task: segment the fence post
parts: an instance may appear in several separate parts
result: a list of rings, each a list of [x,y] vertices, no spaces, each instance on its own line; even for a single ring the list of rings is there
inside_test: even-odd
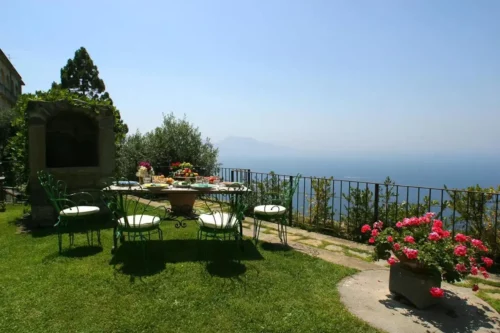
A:
[[[250,187],[251,185],[251,170],[249,169],[247,169],[246,182],[247,180],[247,187]]]
[[[289,226],[293,226],[293,194],[290,199],[289,206],[290,207],[287,207],[289,215]],[[289,178],[290,194],[293,187],[293,176],[289,176]]]
[[[234,182],[234,170],[231,170],[230,179],[231,182]]]
[[[375,190],[374,207],[374,215],[373,219],[374,221],[378,221],[379,219],[379,184],[375,184]]]

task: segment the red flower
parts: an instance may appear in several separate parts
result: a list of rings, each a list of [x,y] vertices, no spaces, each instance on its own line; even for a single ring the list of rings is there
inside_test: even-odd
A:
[[[444,291],[440,288],[436,287],[432,287],[431,289],[430,287],[430,292],[433,297],[440,298],[444,296]]]
[[[394,243],[393,247],[395,251],[399,251],[400,249],[400,244],[398,243]]]
[[[475,291],[479,290],[479,288],[477,284],[474,284],[472,288],[472,291],[477,292]]]
[[[494,263],[493,260],[487,257],[481,257],[482,260],[486,266],[487,267],[491,267],[493,264]]]
[[[375,239],[376,238],[372,237],[369,239],[369,243],[371,244],[375,243]]]
[[[466,256],[467,254],[467,250],[466,246],[460,245],[458,246],[456,246],[454,250],[454,254],[457,256]]]
[[[478,274],[478,270],[476,266],[472,266],[474,267],[471,267],[471,273],[472,275],[476,275]]]
[[[390,257],[387,261],[389,265],[392,265],[400,261],[398,261],[398,260],[392,257]]]
[[[376,229],[373,229],[371,233],[372,238],[373,237],[377,237],[379,233],[380,232]]]
[[[397,222],[396,225],[397,228],[402,228],[403,227],[403,223],[401,222]]]
[[[463,263],[460,263],[456,265],[455,268],[458,272],[463,273],[467,272],[467,268],[466,267]]]
[[[483,244],[481,240],[473,239],[472,238],[471,242],[473,246],[477,248],[481,248],[483,245]]]
[[[431,218],[433,218],[436,214],[437,213],[431,212],[427,212],[424,216],[430,219]]]
[[[411,236],[406,236],[404,239],[405,242],[412,243],[412,244],[416,242],[415,241],[413,237]]]
[[[411,259],[416,259],[418,256],[418,250],[406,248],[406,246],[403,250],[404,253],[408,259],[413,260]]]
[[[393,242],[393,237],[392,236],[388,236],[387,239],[388,242],[391,243]]]
[[[467,239],[466,236],[460,233],[459,233],[454,237],[456,238],[454,238],[456,242],[462,242],[460,243],[466,242]]]
[[[441,229],[443,228],[443,222],[440,220],[434,220],[433,225],[433,230],[434,228]]]
[[[433,241],[437,241],[441,239],[441,235],[440,237],[439,233],[435,232],[431,232],[428,237],[429,240]]]
[[[441,230],[441,232],[439,233],[442,238],[446,238],[450,237],[450,233],[451,234],[449,231],[445,230]]]
[[[485,271],[483,271],[482,274],[485,279],[488,279],[489,278],[489,274]]]
[[[361,231],[363,233],[365,233],[371,230],[371,227],[367,224],[366,224],[362,226]]]
[[[486,268],[481,266],[480,268],[479,266],[479,270],[482,272],[486,272]]]

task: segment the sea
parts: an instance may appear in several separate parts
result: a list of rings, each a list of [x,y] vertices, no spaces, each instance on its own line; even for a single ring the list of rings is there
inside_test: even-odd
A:
[[[220,158],[221,167],[249,169],[254,172],[262,172],[266,173],[273,171],[278,174],[287,175],[295,175],[299,173],[304,176],[325,177],[333,177],[338,180],[345,180],[365,182],[376,182],[381,183],[388,177],[397,184],[409,186],[417,186],[439,188],[447,187],[461,189],[470,186],[492,187],[497,188],[500,184],[500,156],[493,155],[465,154],[448,155],[436,154],[434,155],[400,155],[394,156],[386,155],[366,157],[361,156],[341,157],[240,157],[224,156]]]

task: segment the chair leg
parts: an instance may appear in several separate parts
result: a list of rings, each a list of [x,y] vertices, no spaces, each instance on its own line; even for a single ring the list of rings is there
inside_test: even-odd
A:
[[[260,230],[262,221],[256,217],[254,215],[254,223],[253,238],[256,244],[258,242],[259,234],[260,234]]]

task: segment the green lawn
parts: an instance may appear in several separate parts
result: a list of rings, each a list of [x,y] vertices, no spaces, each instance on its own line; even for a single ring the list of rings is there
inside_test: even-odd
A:
[[[113,260],[110,251],[112,243],[111,230],[104,230],[102,237],[104,249],[86,247],[85,235],[76,235],[74,249],[68,250],[68,236],[64,237],[64,254],[58,256],[56,236],[46,232],[18,234],[15,221],[22,213],[22,207],[8,206],[5,213],[0,214],[0,332],[249,332],[373,332],[377,331],[351,315],[340,303],[336,285],[341,279],[356,272],[350,269],[264,243],[255,248],[250,241],[245,241],[245,251],[231,256],[240,256],[241,262],[233,261],[220,253],[234,251],[234,244],[206,241],[201,244],[196,241],[196,223],[191,221],[186,229],[176,229],[172,223],[163,224],[164,241],[152,241],[149,245],[147,266],[142,262],[140,249],[130,243],[122,245]]]

